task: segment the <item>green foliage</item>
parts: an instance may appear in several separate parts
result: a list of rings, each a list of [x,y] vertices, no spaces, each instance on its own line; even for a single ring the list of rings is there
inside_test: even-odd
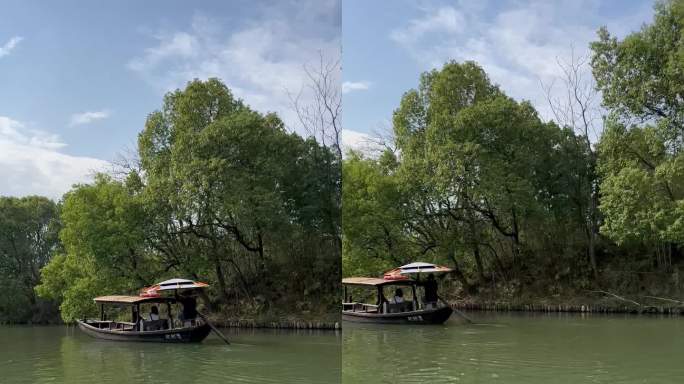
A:
[[[141,169],[129,172],[121,181],[100,174],[93,184],[80,185],[65,195],[62,216],[64,227],[60,235],[65,251],[43,269],[43,283],[37,290],[43,296],[61,300],[62,316],[67,322],[95,311],[91,298],[96,295],[130,292],[164,278],[180,276],[208,281],[212,286],[207,295],[212,307],[231,305],[238,311],[286,310],[291,313],[314,310],[321,312],[331,308],[339,281],[340,214],[339,197],[339,160],[330,149],[286,131],[280,119],[274,114],[261,115],[233,97],[229,89],[217,79],[190,82],[185,89],[166,94],[162,109],[150,114],[137,142]]]
[[[637,118],[641,120],[664,119],[670,130],[676,130],[684,124],[684,107],[681,96],[684,92],[684,3],[680,0],[668,0],[656,3],[654,20],[652,24],[644,25],[640,31],[632,33],[620,41],[609,33],[605,27],[599,30],[599,40],[591,44],[593,53],[592,65],[598,88],[602,92],[604,105],[623,119]]]
[[[60,233],[61,242],[64,248],[64,253],[54,257],[42,271],[42,283],[36,288],[39,295],[60,301],[61,317],[67,322],[95,312],[96,308],[92,298],[99,295],[133,290],[149,283],[159,267],[144,250],[145,230],[146,220],[140,197],[130,192],[122,182],[116,181],[105,175],[98,175],[93,184],[77,186],[65,195],[61,213],[63,227]]]
[[[648,254],[659,253],[664,247],[667,257],[656,259],[659,267],[669,267],[673,256],[681,254],[684,237],[682,230],[684,221],[684,161],[684,102],[681,96],[684,91],[684,1],[665,1],[656,4],[654,22],[620,40],[611,36],[605,28],[599,31],[599,41],[592,43],[593,57],[592,64],[599,88],[603,92],[604,102],[610,113],[599,146],[599,171],[602,177],[600,207],[605,217],[601,231],[619,244],[650,247]]]
[[[452,264],[463,286],[469,290],[497,278],[534,279],[534,273],[553,264],[565,264],[566,251],[574,258],[584,257],[583,227],[586,196],[589,192],[588,155],[572,131],[541,121],[530,103],[513,101],[491,83],[482,69],[472,62],[461,63],[449,62],[441,69],[422,74],[419,89],[406,92],[394,116],[394,131],[400,156],[385,153],[379,160],[365,159],[353,154],[345,161],[343,179],[343,208],[345,228],[343,266],[345,274],[368,273],[376,275],[384,269],[413,260],[429,260]],[[526,273],[512,273],[525,268]]]
[[[499,285],[503,292],[518,294],[524,289],[538,296],[596,285],[644,289],[642,279],[624,272],[631,269],[641,272],[663,271],[684,260],[684,1],[678,0],[657,2],[653,22],[619,41],[603,27],[591,47],[593,72],[607,112],[603,134],[596,146],[570,128],[542,122],[530,103],[514,101],[505,95],[475,63],[448,62],[443,68],[422,74],[418,88],[405,93],[393,117],[397,154],[386,154],[377,160],[351,155],[344,163],[343,207],[345,226],[343,265],[345,274],[377,274],[404,261],[421,259],[450,263],[466,293]],[[595,235],[599,223],[602,236]]]
[[[91,260],[80,260],[65,254],[58,254],[41,271],[42,283],[35,288],[38,295],[56,301],[60,303],[60,313],[63,320],[68,322],[78,319],[93,316],[98,312],[92,298],[109,291],[109,286],[106,275],[101,279],[97,279],[97,269]]]
[[[33,288],[39,281],[41,268],[47,263],[53,252],[59,250],[58,233],[60,226],[58,215],[58,206],[47,198],[32,196],[22,198],[0,197],[0,285],[4,291],[0,298],[0,322],[51,321],[50,314],[53,303],[42,301],[35,296]]]
[[[600,144],[599,170],[603,176],[601,206],[605,219],[602,230],[605,234],[619,243],[638,243],[655,244],[662,241],[682,244],[681,222],[684,218],[681,208],[684,203],[684,153],[674,154],[667,152],[665,140],[660,131],[652,126],[634,127],[629,130],[619,123],[611,123],[606,128]]]
[[[350,153],[343,166],[343,213],[344,231],[343,239],[344,275],[367,273],[378,274],[403,261],[410,252],[410,245],[406,241],[402,225],[402,217],[401,202],[403,198],[401,189],[394,171],[396,159],[391,152],[386,152],[379,161],[363,158],[358,154]]]

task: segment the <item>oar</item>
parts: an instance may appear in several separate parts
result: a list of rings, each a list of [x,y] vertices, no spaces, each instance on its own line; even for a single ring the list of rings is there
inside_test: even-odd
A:
[[[474,322],[468,317],[460,311],[457,309],[452,307],[452,310],[457,314],[467,321],[468,323],[473,324]]]
[[[453,311],[455,313],[460,316],[464,319],[469,323],[471,324],[475,323],[472,320],[459,310],[450,305],[444,300],[440,297],[438,295],[438,300],[442,301],[443,304],[450,307]]]
[[[226,344],[230,345],[230,343],[227,338],[223,335],[221,331],[212,324],[205,315],[200,312],[197,312],[202,319],[206,322],[217,336],[223,340]]]

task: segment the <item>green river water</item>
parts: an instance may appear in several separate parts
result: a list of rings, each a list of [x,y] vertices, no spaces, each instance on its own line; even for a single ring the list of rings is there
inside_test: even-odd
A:
[[[477,323],[472,325],[458,325],[454,317],[443,326],[377,326],[344,323],[343,340],[343,383],[350,383],[561,383],[684,383],[684,317],[621,316],[558,314],[471,313],[467,314]]]
[[[169,344],[114,342],[97,340],[83,334],[77,328],[58,327],[0,326],[0,384],[41,383],[127,383],[181,383],[185,384],[240,383],[340,383],[340,334],[328,331],[224,330],[233,344],[226,345],[212,334],[201,344]]]
[[[543,314],[468,313],[476,324],[464,325],[453,319],[441,326],[397,326],[344,323],[343,332],[315,331],[225,330],[233,344],[227,347],[212,335],[201,344],[181,345],[100,341],[89,337],[72,327],[34,327],[22,326],[0,327],[0,383],[340,383],[568,383],[684,383],[684,318],[679,317]]]

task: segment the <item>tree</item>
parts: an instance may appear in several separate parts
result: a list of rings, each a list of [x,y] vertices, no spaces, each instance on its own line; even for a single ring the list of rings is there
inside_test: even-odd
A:
[[[45,197],[30,196],[22,198],[0,197],[0,284],[3,288],[4,295],[0,295],[0,322],[50,321],[52,303],[39,300],[33,290],[40,280],[40,269],[49,262],[54,252],[58,251],[60,247],[57,235],[60,227],[58,205]]]
[[[620,41],[609,33],[605,26],[598,31],[598,40],[590,44],[593,54],[591,63],[598,88],[602,93],[604,106],[612,112],[615,118],[624,124],[656,122],[666,134],[672,150],[679,151],[684,123],[684,102],[681,96],[684,92],[684,5],[681,0],[669,0],[656,3],[654,21],[649,25],[644,25],[640,31],[632,33]]]
[[[405,234],[402,207],[403,196],[395,173],[396,159],[390,152],[386,152],[379,160],[367,159],[356,153],[350,153],[344,163],[343,172],[343,219],[345,223],[343,241],[343,270],[345,275],[353,275],[361,273],[379,274],[394,267],[408,262],[414,251]]]
[[[70,320],[94,310],[92,303],[82,298],[95,294],[132,291],[161,279],[179,275],[208,281],[212,286],[204,298],[214,310],[231,305],[236,309],[256,312],[297,306],[301,310],[328,311],[338,282],[339,270],[339,201],[330,200],[339,184],[339,174],[329,173],[329,164],[334,163],[335,153],[315,140],[287,132],[277,115],[256,112],[234,97],[228,88],[217,79],[189,82],[186,87],[167,94],[161,109],[150,114],[138,142],[139,166],[124,168],[117,179],[100,174],[94,183],[79,186],[65,195],[61,237],[66,251],[43,269],[43,284],[38,288],[41,295],[61,300],[64,320]]]
[[[645,244],[654,250],[657,265],[664,267],[670,266],[673,253],[680,254],[684,241],[682,223],[684,219],[684,154],[671,154],[667,148],[667,139],[658,127],[652,126],[627,128],[619,122],[609,120],[599,146],[600,153],[599,170],[602,175],[600,207],[605,217],[601,231],[619,244]]]
[[[163,223],[176,235],[189,235],[199,242],[213,267],[223,300],[228,301],[228,288],[225,278],[225,262],[242,283],[242,289],[251,296],[251,287],[236,259],[244,252],[255,260],[257,278],[268,281],[269,245],[275,234],[282,236],[296,228],[292,225],[319,226],[318,231],[333,235],[337,227],[333,224],[340,213],[335,213],[334,202],[324,198],[332,194],[327,183],[318,182],[323,177],[336,177],[308,158],[321,159],[323,166],[331,161],[330,153],[317,145],[313,139],[306,141],[297,135],[285,132],[283,123],[274,115],[263,115],[251,110],[233,97],[229,90],[216,79],[205,83],[197,81],[190,83],[186,89],[166,96],[163,110],[151,115],[139,141],[142,167],[147,171],[148,192],[160,206],[155,211],[164,213],[164,217],[157,217],[155,221]]]
[[[498,88],[490,82],[483,70],[472,61],[461,64],[449,62],[439,71],[426,72],[421,76],[419,89],[406,92],[394,114],[394,130],[398,148],[402,154],[401,176],[410,190],[409,194],[417,198],[406,207],[411,207],[409,226],[415,234],[425,252],[437,251],[442,257],[452,262],[463,285],[469,285],[456,258],[456,253],[471,249],[480,278],[485,278],[478,245],[466,244],[462,226],[467,221],[474,225],[466,225],[470,231],[475,230],[474,222],[465,218],[462,211],[466,203],[463,193],[467,191],[465,184],[456,179],[464,175],[466,165],[459,160],[468,161],[466,152],[474,148],[467,143],[454,144],[448,134],[458,132],[452,129],[454,120],[459,113],[479,103],[494,99],[502,94]],[[458,156],[452,151],[463,151]]]
[[[654,251],[658,266],[669,267],[673,255],[680,256],[682,247],[681,224],[684,220],[684,184],[684,153],[681,148],[684,141],[684,66],[684,3],[680,1],[665,1],[656,4],[654,22],[620,40],[611,36],[605,27],[599,31],[599,39],[591,45],[593,51],[592,66],[598,89],[602,92],[604,105],[610,111],[604,134],[599,145],[599,169],[602,175],[600,208],[605,216],[602,232],[620,244],[636,242],[650,246]]]
[[[147,251],[145,242],[146,218],[139,192],[128,188],[124,183],[116,181],[105,175],[98,175],[94,183],[77,186],[65,195],[61,215],[63,226],[60,235],[63,251],[59,252],[41,272],[42,281],[36,290],[42,296],[61,302],[60,310],[63,320],[69,321],[96,313],[97,308],[92,300],[94,296],[135,290],[150,283],[157,274],[160,267]]]
[[[590,264],[594,275],[594,279],[598,278],[598,265],[596,255],[600,221],[598,206],[599,196],[599,184],[598,175],[596,170],[597,154],[591,139],[593,137],[597,139],[599,135],[597,126],[600,121],[600,111],[598,107],[599,96],[594,79],[586,73],[589,58],[575,55],[574,48],[569,61],[557,60],[558,66],[562,73],[560,80],[562,88],[561,97],[554,97],[553,89],[555,81],[549,84],[541,83],[556,123],[573,131],[577,137],[582,150],[577,152],[579,156],[577,165],[582,166],[582,162],[586,161],[585,173],[579,175],[577,181],[580,192],[573,201],[578,205],[579,210],[583,214],[587,239],[587,252]]]
[[[322,164],[327,185],[324,189],[328,193],[318,197],[325,200],[327,205],[335,208],[327,211],[330,215],[327,220],[332,226],[330,232],[335,233],[339,250],[342,246],[340,207],[342,190],[342,155],[341,138],[342,124],[341,59],[328,60],[324,57],[323,53],[319,51],[319,59],[315,66],[305,64],[303,68],[306,78],[306,82],[295,96],[288,91],[292,109],[296,114],[300,126],[305,132],[325,149],[331,151],[335,156],[324,155],[320,157],[314,157],[315,161]]]
[[[423,73],[418,89],[407,91],[394,115],[394,129],[398,156],[387,150],[379,160],[363,159],[353,155],[344,162],[343,213],[355,219],[353,224],[345,224],[344,266],[355,271],[366,268],[374,274],[380,268],[415,259],[425,259],[450,263],[465,291],[474,292],[496,278],[505,280],[514,275],[516,279],[534,283],[536,272],[563,271],[567,263],[577,263],[578,243],[576,239],[582,232],[585,218],[578,201],[586,202],[589,190],[585,185],[587,154],[581,140],[570,128],[560,128],[554,123],[543,123],[529,102],[517,102],[506,96],[487,76],[477,64],[448,62],[442,69]]]
[[[307,82],[296,95],[288,93],[292,107],[298,118],[300,125],[311,137],[315,138],[325,147],[333,148],[339,160],[342,156],[340,137],[342,128],[341,121],[342,105],[341,80],[341,63],[339,59],[327,61],[322,52],[319,52],[319,60],[316,66],[304,65]],[[304,100],[303,95],[309,95],[312,100],[308,103]]]

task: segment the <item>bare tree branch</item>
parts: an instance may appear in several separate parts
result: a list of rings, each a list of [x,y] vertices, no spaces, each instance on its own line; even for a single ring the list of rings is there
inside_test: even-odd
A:
[[[547,101],[557,123],[573,130],[575,134],[581,137],[584,145],[584,150],[589,157],[589,168],[586,176],[589,190],[586,202],[580,201],[580,209],[586,212],[585,216],[585,225],[588,241],[587,249],[590,263],[595,276],[597,275],[597,265],[595,253],[595,247],[598,235],[598,187],[596,179],[596,153],[591,139],[598,140],[599,134],[597,127],[602,121],[599,102],[600,96],[593,78],[589,70],[590,56],[578,56],[571,45],[571,55],[569,60],[556,60],[562,76],[546,84],[540,80],[541,85],[546,97]],[[553,89],[558,79],[562,86],[562,96],[556,96]]]
[[[548,83],[544,83],[540,78],[540,83],[549,106],[556,122],[561,125],[571,128],[578,134],[583,136],[588,150],[593,152],[592,139],[598,139],[599,133],[598,129],[601,122],[600,94],[596,89],[595,82],[588,69],[590,61],[588,56],[577,56],[573,47],[571,47],[571,55],[569,60],[555,59],[561,72],[561,77],[553,79]],[[557,82],[562,86],[562,96],[556,96],[554,93]]]
[[[341,77],[341,62],[339,58],[332,60],[326,59],[321,51],[319,51],[319,59],[316,65],[312,66],[306,64],[302,67],[306,75],[307,84],[303,85],[297,94],[287,91],[291,104],[303,129],[310,135],[314,137],[327,147],[332,147],[341,159],[342,153],[340,143],[342,110]],[[312,99],[307,100],[306,95]]]

